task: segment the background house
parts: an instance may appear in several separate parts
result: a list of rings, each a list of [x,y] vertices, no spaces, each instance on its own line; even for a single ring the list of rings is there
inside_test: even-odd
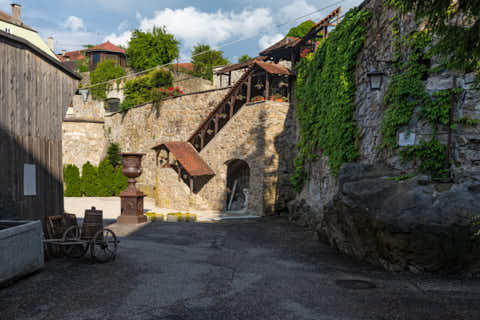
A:
[[[86,52],[86,56],[89,57],[89,70],[91,71],[95,70],[97,65],[102,62],[106,60],[112,60],[122,67],[126,68],[126,51],[119,47],[114,45],[108,41],[102,44],[89,48]]]
[[[39,219],[43,221],[45,216],[55,215],[63,212],[62,125],[62,121],[67,108],[71,104],[72,98],[81,77],[62,65],[55,56],[48,51],[39,48],[44,46],[39,43],[34,44],[11,33],[0,31],[0,73],[2,77],[0,84],[0,177],[0,218]]]

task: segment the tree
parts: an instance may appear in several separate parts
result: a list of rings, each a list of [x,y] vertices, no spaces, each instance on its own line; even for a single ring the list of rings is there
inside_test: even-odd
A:
[[[128,62],[131,67],[138,71],[141,71],[152,68],[159,65],[163,65],[169,63],[178,57],[179,51],[178,47],[179,43],[172,34],[167,33],[166,28],[158,28],[154,27],[152,32],[145,32],[138,30],[134,30],[127,50]]]
[[[87,161],[82,167],[82,192],[85,196],[90,197],[96,197],[99,193],[99,189],[98,172],[97,168]]]
[[[248,61],[252,59],[248,54],[246,54],[242,55],[238,60],[238,63],[243,63]]]
[[[121,192],[127,188],[128,184],[128,179],[122,172],[122,166],[120,166],[120,167],[116,169],[114,176],[114,184],[113,189],[114,187],[115,196],[118,196],[120,193]]]
[[[103,83],[123,76],[127,73],[121,66],[117,66],[115,62],[111,60],[104,60],[103,62],[99,63],[94,71],[90,73],[90,81],[91,85],[100,84],[91,88],[92,94],[93,99],[98,100],[102,100],[106,99],[106,91],[112,89],[113,82]]]
[[[199,44],[194,47],[191,63],[192,62],[194,66],[194,75],[209,80],[213,80],[213,67],[225,65],[230,62],[224,57],[222,51],[216,50],[211,49],[209,45]]]
[[[110,144],[107,151],[107,158],[113,167],[116,168],[120,165],[121,161],[121,156],[119,155],[120,151],[120,147],[118,143],[110,143]]]
[[[292,37],[303,38],[315,25],[314,21],[308,20],[303,22],[299,25],[290,29],[287,35],[288,37]]]
[[[99,183],[97,196],[106,197],[112,196],[115,194],[114,185],[115,169],[107,158],[100,162],[98,169],[98,183]]]
[[[66,185],[65,196],[66,197],[81,197],[82,193],[81,188],[82,190],[81,180],[79,172],[79,168],[74,165],[70,164],[64,167],[64,181]]]

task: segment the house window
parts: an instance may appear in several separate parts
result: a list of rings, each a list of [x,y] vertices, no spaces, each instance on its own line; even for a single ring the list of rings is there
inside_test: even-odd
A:
[[[97,65],[99,63],[100,59],[100,54],[94,54],[92,57],[92,63],[93,65]]]

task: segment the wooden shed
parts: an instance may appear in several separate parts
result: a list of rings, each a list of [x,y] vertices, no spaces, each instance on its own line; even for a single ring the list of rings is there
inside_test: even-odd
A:
[[[45,217],[63,212],[62,126],[62,120],[77,88],[81,77],[25,39],[0,31],[0,218],[39,219],[43,222]]]

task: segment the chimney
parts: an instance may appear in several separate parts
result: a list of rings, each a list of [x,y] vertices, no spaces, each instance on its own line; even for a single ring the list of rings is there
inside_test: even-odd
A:
[[[66,50],[64,49],[60,52],[62,52],[62,56],[65,56],[66,52]]]
[[[12,10],[12,16],[13,22],[17,24],[21,24],[22,23],[21,14],[21,5],[19,4],[13,3],[11,4]]]
[[[51,51],[54,52],[54,39],[53,37],[49,37],[48,40],[48,46]]]

